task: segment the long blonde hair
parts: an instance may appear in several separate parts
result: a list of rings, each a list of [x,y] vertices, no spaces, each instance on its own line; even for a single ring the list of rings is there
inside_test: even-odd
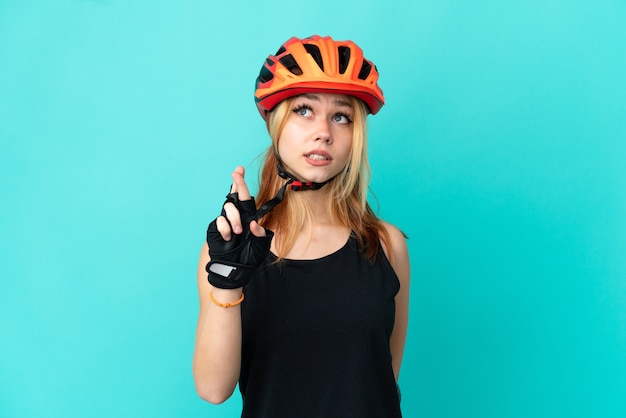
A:
[[[390,245],[389,236],[381,221],[374,213],[367,201],[368,188],[371,174],[367,153],[367,109],[360,99],[348,97],[355,110],[353,120],[353,135],[350,159],[344,169],[324,186],[329,188],[328,209],[331,220],[351,229],[355,234],[368,259],[374,260],[380,252],[380,240],[388,249]],[[312,218],[311,210],[306,201],[299,192],[294,192],[287,188],[283,202],[262,218],[259,224],[276,232],[276,249],[280,260],[294,245],[297,235]],[[267,128],[273,144],[267,149],[259,183],[260,187],[256,203],[260,204],[273,198],[285,181],[278,175],[276,153],[279,138],[289,115],[294,98],[290,98],[280,103],[267,117]]]

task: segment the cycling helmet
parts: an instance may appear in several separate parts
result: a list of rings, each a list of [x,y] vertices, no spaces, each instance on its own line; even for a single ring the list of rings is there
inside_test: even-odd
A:
[[[278,103],[287,98],[309,92],[337,93],[351,95],[364,101],[372,114],[376,114],[384,104],[383,93],[377,82],[379,76],[375,64],[364,58],[362,49],[351,41],[335,41],[331,37],[313,36],[302,39],[293,37],[283,44],[275,55],[270,55],[262,67],[256,81],[255,100],[260,113],[265,118],[266,112],[272,110]]]

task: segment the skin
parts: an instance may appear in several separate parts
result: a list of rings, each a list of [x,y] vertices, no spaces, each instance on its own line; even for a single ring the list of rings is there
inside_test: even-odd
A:
[[[341,171],[348,161],[352,139],[352,109],[342,95],[317,94],[298,97],[279,139],[279,153],[288,171],[303,181],[322,182],[331,178]],[[193,371],[197,391],[200,397],[212,403],[222,403],[232,395],[238,380],[241,363],[241,306],[223,308],[210,301],[209,292],[221,303],[234,302],[241,297],[242,289],[229,290],[213,288],[207,281],[205,267],[209,259],[206,242],[200,253],[197,276],[200,305],[193,362]],[[345,244],[350,234],[349,229],[332,221],[327,210],[328,193],[326,188],[302,192],[310,205],[313,214],[312,223],[299,234],[293,247],[284,257],[292,259],[316,259],[335,252]],[[391,238],[391,249],[384,248],[400,281],[400,290],[396,298],[396,318],[390,341],[393,371],[398,380],[407,333],[410,270],[408,252],[404,235],[393,225],[383,223]],[[221,215],[217,220],[218,229],[225,240],[230,240],[233,234],[242,233],[241,219],[235,206],[229,203],[224,206],[228,221]],[[233,181],[232,192],[237,192],[241,200],[251,199],[244,177],[245,173],[243,167],[237,167],[232,174]],[[255,236],[265,236],[265,229],[252,220],[249,227]]]
[[[294,103],[286,124],[278,140],[278,150],[285,168],[301,181],[322,182],[337,175],[347,164],[350,154],[352,139],[352,122],[354,110],[344,95],[319,94],[307,94],[298,97]]]

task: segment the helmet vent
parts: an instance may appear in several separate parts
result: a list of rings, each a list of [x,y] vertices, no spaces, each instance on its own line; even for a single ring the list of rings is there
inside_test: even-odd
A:
[[[257,79],[257,83],[265,83],[273,79],[274,77],[272,72],[265,66],[263,66]]]
[[[309,54],[311,55],[322,71],[324,71],[324,65],[320,50],[318,46],[313,44],[304,44],[304,47]]]
[[[344,74],[347,68],[350,61],[350,57],[351,51],[349,47],[343,46],[339,46],[338,48],[339,66],[339,72],[340,74]]]
[[[365,80],[369,75],[371,71],[372,67],[372,66],[368,61],[364,60],[360,71],[358,75],[358,79]]]
[[[286,50],[285,46],[283,46],[285,45],[281,46],[275,54],[275,56],[278,56],[285,52]]]
[[[293,74],[298,76],[303,74],[302,70],[299,66],[296,61],[291,54],[289,54],[280,58],[279,61]]]

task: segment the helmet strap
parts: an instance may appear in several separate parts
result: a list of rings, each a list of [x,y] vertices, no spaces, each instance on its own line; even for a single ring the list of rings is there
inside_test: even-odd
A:
[[[321,183],[311,182],[303,182],[298,180],[290,173],[286,171],[283,167],[277,152],[274,147],[274,151],[276,158],[278,175],[282,178],[288,181],[280,188],[275,197],[264,203],[261,206],[257,212],[257,219],[259,219],[276,207],[277,205],[281,203],[284,198],[284,194],[287,187],[294,191],[317,190],[327,184],[330,180]]]
[[[284,198],[284,194],[286,189],[294,180],[288,180],[279,190],[275,197],[264,203],[260,207],[257,212],[257,219],[261,218],[273,209],[279,204],[281,203]]]
[[[303,182],[298,180],[290,173],[285,170],[282,165],[280,160],[277,156],[277,165],[278,175],[284,179],[287,179],[291,190],[296,191],[315,190],[319,189],[328,183],[330,180],[321,183],[311,182]]]

